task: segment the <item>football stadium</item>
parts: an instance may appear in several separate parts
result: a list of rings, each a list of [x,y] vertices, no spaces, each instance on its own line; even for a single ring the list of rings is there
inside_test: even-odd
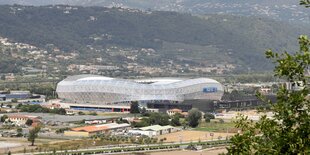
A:
[[[188,100],[206,100],[213,101],[220,100],[223,94],[223,86],[215,80],[207,78],[181,79],[175,78],[138,79],[140,80],[120,79],[94,75],[77,75],[75,76],[71,76],[58,83],[56,91],[59,98],[69,103],[88,105],[88,104],[95,105],[106,105],[128,103],[135,101],[142,103],[151,102],[181,103]]]

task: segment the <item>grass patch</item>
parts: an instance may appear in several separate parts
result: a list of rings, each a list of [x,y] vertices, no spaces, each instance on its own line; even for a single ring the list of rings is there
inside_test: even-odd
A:
[[[201,122],[199,126],[193,130],[199,131],[203,131],[216,132],[226,132],[228,131],[229,133],[233,133],[237,132],[237,128],[235,128],[235,124],[232,122],[223,122],[225,123],[213,122],[208,123],[204,122]]]

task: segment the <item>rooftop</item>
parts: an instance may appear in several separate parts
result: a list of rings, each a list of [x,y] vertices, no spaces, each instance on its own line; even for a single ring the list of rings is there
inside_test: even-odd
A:
[[[172,112],[177,112],[181,113],[183,111],[180,109],[174,108],[176,109],[171,109],[167,111]]]
[[[119,124],[115,123],[111,123],[107,124],[99,125],[88,126],[73,128],[70,129],[73,131],[78,131],[93,132],[108,130],[113,129],[127,127],[131,126],[130,125],[126,123]]]
[[[164,130],[172,128],[174,128],[174,127],[169,125],[165,126],[157,125],[153,125],[151,126],[150,126],[139,128],[140,130],[147,131],[147,130],[150,131],[157,131]]]
[[[26,118],[24,119],[30,118],[28,119],[40,118],[37,116],[21,115],[17,114],[15,115],[9,115],[8,118]]]

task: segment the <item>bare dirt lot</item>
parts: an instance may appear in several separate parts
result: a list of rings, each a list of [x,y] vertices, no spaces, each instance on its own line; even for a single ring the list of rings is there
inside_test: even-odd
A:
[[[235,134],[231,133],[217,133],[213,132],[197,131],[190,131],[187,130],[183,131],[167,134],[159,136],[157,137],[160,139],[166,138],[167,139],[163,142],[180,142],[180,141],[184,142],[193,141],[197,141],[202,140],[200,141],[207,140],[217,139],[219,138],[226,139],[226,136],[232,136]]]

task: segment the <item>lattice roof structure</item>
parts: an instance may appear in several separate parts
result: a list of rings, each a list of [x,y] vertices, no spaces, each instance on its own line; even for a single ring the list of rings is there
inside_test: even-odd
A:
[[[220,100],[223,94],[223,88],[221,84],[215,80],[207,78],[185,79],[176,79],[170,78],[149,80],[129,80],[119,79],[95,75],[78,75],[69,77],[58,83],[56,91],[59,97],[76,103],[87,103],[98,104],[117,103],[135,101],[161,100],[178,101],[197,99]],[[143,83],[143,81],[147,81],[148,83]]]

